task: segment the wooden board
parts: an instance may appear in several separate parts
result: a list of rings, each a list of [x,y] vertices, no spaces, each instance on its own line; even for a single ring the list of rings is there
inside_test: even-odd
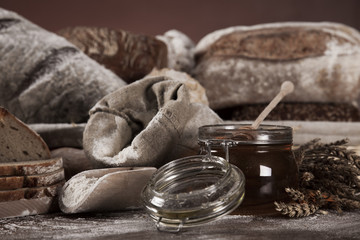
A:
[[[326,215],[319,214],[305,218],[291,219],[284,217],[273,218],[267,217],[241,216],[230,215],[213,222],[200,227],[187,229],[177,234],[161,232],[157,231],[155,224],[142,209],[141,211],[135,211],[101,214],[77,214],[73,215],[57,214],[30,216],[18,218],[6,219],[0,219],[0,239],[14,240],[15,239],[96,239],[100,240],[105,239],[176,239],[241,239],[290,239],[294,240],[299,239],[360,239],[360,211],[351,212],[347,212],[340,215],[336,213],[330,213]]]

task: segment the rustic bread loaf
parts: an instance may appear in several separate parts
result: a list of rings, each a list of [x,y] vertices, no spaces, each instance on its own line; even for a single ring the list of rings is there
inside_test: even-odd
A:
[[[283,103],[279,103],[266,118],[266,120],[277,121],[291,120],[294,121],[310,121],[355,122],[360,122],[360,113],[358,108],[350,104],[344,103],[291,103],[285,102]],[[247,105],[242,105],[217,111],[218,115],[226,120],[238,121],[251,120],[255,120],[263,110],[267,104],[245,104]]]
[[[168,52],[168,66],[166,67],[173,69],[177,71],[182,71],[190,73],[193,68],[195,64],[194,59],[194,50],[195,46],[192,40],[188,36],[181,32],[177,30],[170,30],[161,35],[156,36],[156,38],[166,43]]]
[[[65,181],[61,181],[61,182],[54,184],[50,186],[29,188],[22,188],[14,190],[4,190],[0,191],[0,202],[17,201],[15,200],[26,199],[32,199],[44,197],[54,197],[58,195],[59,191],[63,185],[64,185]]]
[[[195,52],[196,66],[193,73],[195,78],[206,88],[211,108],[218,109],[232,107],[241,104],[269,102],[276,94],[277,89],[286,79],[293,82],[296,90],[284,100],[290,102],[340,102],[353,103],[359,101],[360,83],[360,34],[356,30],[341,24],[324,22],[318,23],[286,22],[288,23],[272,23],[246,27],[239,26],[216,31],[206,36],[197,44]]]
[[[17,176],[6,176],[0,177],[0,191],[3,190],[13,190],[23,188],[41,187],[48,186],[52,185],[61,181],[65,180],[65,176],[63,167],[53,172],[35,175]]]
[[[91,59],[73,45],[63,38],[45,30],[28,21],[15,13],[0,8],[0,67],[1,71],[0,86],[0,106],[4,106],[25,123],[57,123],[86,122],[89,110],[101,97],[127,84],[112,72]]]
[[[90,57],[114,72],[124,80],[129,83],[142,78],[154,68],[162,68],[167,66],[167,46],[162,42],[151,36],[135,34],[126,31],[107,28],[93,27],[73,27],[63,29],[57,32],[60,35],[64,37]]]
[[[12,162],[16,162],[31,161],[45,159],[50,159],[50,152],[46,144],[38,134],[33,131],[26,125],[9,112],[4,108],[0,107],[0,135],[2,136],[0,139],[0,163]]]
[[[18,162],[4,162],[0,163],[0,176],[22,176],[31,175],[44,174],[49,172],[53,172],[62,168],[63,166],[63,160],[60,156],[56,158],[43,160],[32,161]]]

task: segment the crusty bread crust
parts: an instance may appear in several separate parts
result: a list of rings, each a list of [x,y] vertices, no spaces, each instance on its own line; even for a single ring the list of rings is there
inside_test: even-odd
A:
[[[100,98],[127,84],[115,74],[87,56],[72,44],[62,37],[47,31],[15,13],[4,9],[0,9],[0,22],[4,22],[0,32],[0,56],[7,56],[1,59],[1,74],[0,89],[7,89],[0,94],[0,105],[7,108],[20,119],[27,123],[83,123],[88,119],[88,111]]]
[[[0,177],[0,191],[5,190],[13,190],[23,188],[36,187],[40,187],[49,186],[64,180],[65,178],[64,169],[62,168],[52,172],[44,174],[33,175],[21,176],[12,176]]]
[[[63,159],[59,157],[57,158],[42,160],[33,161],[19,162],[10,162],[12,163],[6,162],[0,163],[0,176],[20,176],[31,175],[42,174],[55,171],[63,167]]]
[[[14,201],[22,199],[32,199],[44,197],[54,197],[58,195],[59,191],[64,184],[65,180],[50,186],[33,188],[24,188],[13,190],[6,190],[0,191],[0,202]]]
[[[60,30],[56,33],[65,38],[76,46],[82,51],[90,57],[107,68],[111,70],[124,80],[129,83],[142,78],[154,68],[162,68],[167,66],[167,47],[163,42],[151,36],[135,34],[125,31],[102,27],[71,27]]]
[[[282,23],[263,24],[247,27],[234,27],[216,31],[204,37],[198,44],[196,48],[196,57],[197,63],[193,75],[207,91],[210,107],[217,110],[237,106],[241,104],[268,103],[273,98],[284,81],[292,81],[295,86],[295,91],[283,100],[290,102],[319,102],[323,103],[334,102],[339,103],[360,104],[360,69],[358,65],[360,58],[360,34],[356,30],[341,24],[331,23],[312,23],[288,22]]]

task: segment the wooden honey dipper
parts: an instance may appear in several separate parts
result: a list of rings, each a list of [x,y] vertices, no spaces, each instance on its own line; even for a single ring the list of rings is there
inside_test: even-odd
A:
[[[279,92],[266,107],[260,114],[256,119],[251,126],[243,126],[239,128],[238,129],[238,130],[247,129],[252,130],[256,130],[263,121],[268,115],[277,105],[283,98],[294,90],[294,86],[292,82],[288,81],[286,81],[282,83],[282,84]],[[235,132],[234,134],[233,132],[231,138],[240,136],[244,137],[245,134],[250,140],[252,135],[253,134],[241,132]],[[215,138],[218,139],[226,139],[230,137],[228,136],[219,136]]]
[[[279,92],[267,106],[260,114],[253,123],[250,127],[252,129],[257,129],[262,122],[284,97],[290,93],[293,92],[294,88],[294,87],[293,83],[289,81],[286,81],[282,83],[281,88]]]

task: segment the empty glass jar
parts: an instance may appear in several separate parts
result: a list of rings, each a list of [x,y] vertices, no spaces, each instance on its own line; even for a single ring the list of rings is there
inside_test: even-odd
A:
[[[213,156],[220,156],[225,158],[232,164],[238,167],[244,173],[246,182],[245,191],[245,199],[239,208],[232,213],[239,214],[266,215],[276,214],[274,201],[287,201],[286,187],[297,187],[298,181],[298,170],[292,150],[292,128],[285,126],[262,125],[257,129],[251,129],[250,125],[236,124],[226,124],[224,125],[210,125],[199,128],[199,143],[201,147],[202,153]]]
[[[178,232],[183,228],[197,226],[216,219],[224,215],[229,213],[238,207],[244,198],[244,175],[238,168],[230,164],[224,158],[213,156],[204,155],[202,156],[193,156],[172,161],[158,169],[152,177],[142,193],[142,200],[146,210],[149,214],[156,222],[158,230],[165,231]]]

